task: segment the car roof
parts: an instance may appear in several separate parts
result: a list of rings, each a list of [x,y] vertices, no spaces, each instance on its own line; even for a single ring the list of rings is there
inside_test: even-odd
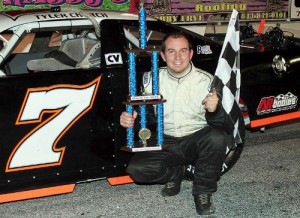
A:
[[[107,19],[122,20],[138,20],[139,18],[138,14],[117,11],[99,10],[87,10],[71,8],[61,8],[61,11],[57,12],[53,12],[50,10],[35,10],[13,11],[5,11],[0,14],[0,32],[7,30],[12,30],[16,29],[20,26],[36,22],[40,23],[45,22],[51,22],[54,27],[56,21],[61,22],[63,21],[75,23],[80,23],[80,25],[84,25],[85,23],[90,26],[91,22],[87,16],[89,16],[94,19],[99,23],[103,20]],[[154,20],[156,19],[147,16],[147,20]]]

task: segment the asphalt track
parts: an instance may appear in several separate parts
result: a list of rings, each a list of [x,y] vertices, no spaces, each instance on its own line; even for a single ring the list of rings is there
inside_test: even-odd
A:
[[[230,171],[223,175],[219,183],[219,188],[213,197],[217,211],[213,217],[219,218],[257,218],[261,217],[280,218],[300,218],[300,212],[300,120],[272,126],[266,129],[265,133],[247,131],[247,140],[245,148],[239,161]],[[20,217],[24,218],[43,217],[49,218],[64,217],[69,218],[86,217],[93,218],[100,217],[117,218],[122,217],[131,218],[135,217],[144,218],[178,218],[199,217],[195,211],[193,199],[191,193],[191,181],[184,181],[179,195],[172,197],[160,197],[161,185],[141,185],[132,184],[116,186],[110,186],[106,180],[77,184],[73,193],[23,201],[0,204],[0,218]]]

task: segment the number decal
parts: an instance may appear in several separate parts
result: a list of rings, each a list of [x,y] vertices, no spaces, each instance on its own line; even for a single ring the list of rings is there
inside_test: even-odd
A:
[[[56,148],[56,145],[62,136],[69,130],[71,126],[87,112],[91,109],[97,92],[101,77],[99,77],[87,85],[58,85],[40,88],[32,88],[28,89],[21,109],[17,118],[16,125],[19,125],[33,123],[38,123],[40,124],[27,134],[16,146],[12,152],[7,163],[6,172],[25,170],[46,167],[61,165],[65,150],[66,147]],[[42,121],[43,115],[46,114],[52,114],[46,120]]]

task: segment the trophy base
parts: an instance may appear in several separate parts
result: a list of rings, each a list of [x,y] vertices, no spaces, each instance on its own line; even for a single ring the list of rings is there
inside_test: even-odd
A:
[[[135,141],[134,146],[130,148],[131,147],[125,146],[121,147],[122,152],[123,151],[132,152],[139,152],[152,151],[156,151],[163,150],[164,146],[161,146],[157,145],[154,139],[151,139],[146,142],[148,142],[146,146],[140,142],[139,141]]]
[[[149,147],[151,146],[144,147],[133,147],[131,148],[127,146],[125,146],[121,147],[122,152],[123,151],[130,152],[138,152],[153,151],[157,151],[162,150],[162,147],[160,146]]]

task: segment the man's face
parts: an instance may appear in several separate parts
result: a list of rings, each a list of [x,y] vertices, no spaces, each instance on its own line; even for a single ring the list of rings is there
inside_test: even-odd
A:
[[[168,67],[172,72],[176,74],[180,74],[186,70],[193,55],[193,50],[190,50],[189,47],[188,40],[183,37],[176,38],[170,37],[165,42],[165,47],[166,47],[164,52],[160,52],[163,59],[166,63]]]

